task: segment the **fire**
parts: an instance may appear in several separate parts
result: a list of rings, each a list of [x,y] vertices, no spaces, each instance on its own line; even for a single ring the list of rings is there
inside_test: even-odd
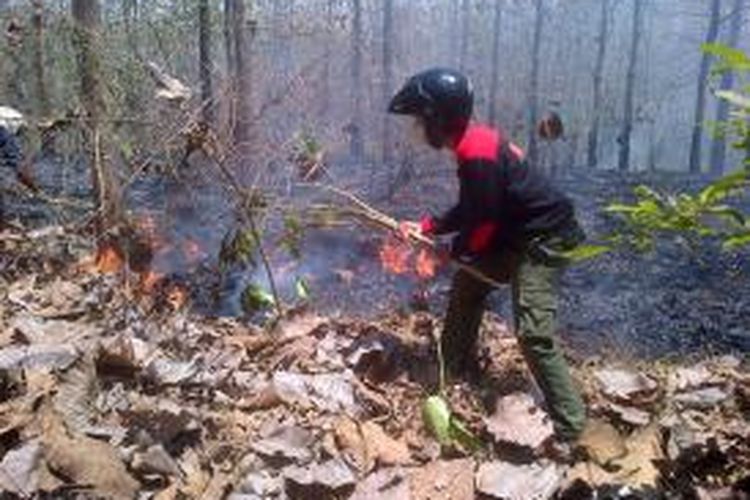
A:
[[[188,292],[186,288],[180,285],[174,284],[167,292],[166,301],[174,311],[181,309],[187,301],[188,297]]]
[[[432,252],[426,249],[422,249],[417,255],[415,265],[415,270],[418,276],[423,279],[429,279],[435,276],[438,265],[438,260]]]
[[[432,279],[436,274],[439,262],[433,251],[426,249],[422,249],[415,254],[414,249],[407,243],[399,239],[393,238],[388,238],[379,251],[379,256],[384,269],[389,272],[396,274],[405,274],[413,271],[420,279]]]
[[[380,250],[379,255],[382,265],[386,270],[395,274],[404,274],[409,271],[408,262],[411,254],[411,250],[408,244],[394,238],[389,238],[383,245]]]
[[[163,277],[163,274],[151,270],[145,272],[140,274],[139,288],[142,293],[146,294],[150,294],[154,291],[156,286]]]
[[[118,249],[111,245],[105,245],[98,248],[93,267],[92,272],[103,274],[113,274],[122,270],[124,266],[124,259]]]

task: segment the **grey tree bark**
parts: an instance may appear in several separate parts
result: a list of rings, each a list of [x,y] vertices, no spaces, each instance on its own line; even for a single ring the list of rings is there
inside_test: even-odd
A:
[[[642,27],[643,6],[644,0],[633,0],[633,11],[631,43],[626,80],[623,125],[618,140],[619,146],[618,169],[621,171],[626,171],[630,168],[631,138],[634,116],[634,91],[638,58],[638,50],[640,42]]]
[[[494,10],[493,37],[491,72],[491,80],[490,82],[488,119],[491,124],[495,124],[497,120],[497,99],[499,83],[500,49],[501,32],[502,22],[503,0],[495,0]]]
[[[609,24],[608,20],[610,0],[600,0],[601,4],[599,26],[599,30],[597,38],[597,54],[595,67],[593,75],[593,91],[592,122],[588,137],[587,159],[587,163],[590,168],[595,168],[598,164],[599,133],[601,114],[602,87],[605,57],[608,38]]]
[[[211,47],[212,43],[211,22],[211,13],[209,0],[199,0],[198,10],[199,18],[199,74],[201,85],[201,93],[203,117],[204,122],[208,124],[212,123],[214,118],[213,87],[212,79],[213,65]]]
[[[731,21],[726,42],[729,46],[734,48],[738,47],[744,19],[743,11],[745,0],[735,0],[731,16]],[[726,153],[726,139],[723,137],[715,137],[712,142],[710,158],[710,170],[713,175],[722,175],[724,172]],[[729,103],[725,100],[719,99],[717,103],[716,114],[716,123],[725,123],[729,115]],[[734,84],[734,72],[725,72],[722,76],[720,84],[720,90],[730,90]]]
[[[45,68],[44,45],[45,34],[44,31],[44,7],[43,0],[32,0],[32,23],[34,35],[33,54],[34,80],[37,100],[38,104],[37,113],[41,116],[47,116],[49,112],[49,101],[46,83]]]
[[[528,127],[528,156],[531,162],[535,162],[538,156],[537,145],[536,124],[538,120],[538,99],[539,77],[541,45],[544,23],[544,0],[535,0],[535,7],[536,11],[533,42],[531,57],[531,70],[528,99],[528,114],[529,118]]]
[[[106,230],[118,224],[122,219],[121,195],[107,146],[107,140],[103,133],[102,120],[105,110],[100,73],[99,45],[101,33],[101,7],[98,0],[71,0],[71,11],[74,22],[73,39],[76,48],[80,85],[80,99],[85,111],[84,133],[89,154],[89,161],[92,174],[92,183],[98,207],[98,215],[96,219],[97,232],[104,235]]]
[[[253,31],[248,29],[248,23],[246,17],[246,6],[244,0],[231,0],[234,4],[232,10],[234,16],[232,20],[232,41],[234,77],[237,103],[236,114],[236,121],[234,131],[234,140],[238,147],[238,152],[243,158],[248,156],[250,146],[252,118],[252,73],[249,54],[252,49],[252,43],[254,35]]]
[[[321,80],[322,96],[321,94],[319,114],[320,117],[326,117],[330,114],[331,100],[331,64],[333,43],[334,31],[334,16],[335,0],[327,0],[326,5],[326,26],[327,32],[325,42],[324,53],[325,51]]]
[[[462,71],[466,71],[468,68],[468,55],[470,40],[471,8],[471,0],[462,0],[461,11],[461,33],[460,42],[459,67]]]
[[[706,89],[711,60],[711,56],[706,53],[702,54],[698,78],[697,91],[690,152],[689,167],[691,173],[699,173],[701,170],[702,154],[703,130],[703,125],[705,112]],[[712,0],[710,7],[710,16],[705,38],[705,43],[713,43],[717,40],[719,27],[721,8],[721,0]]]
[[[362,11],[362,0],[352,0],[353,20],[351,35],[352,54],[351,65],[351,90],[352,120],[349,128],[350,138],[350,153],[353,158],[358,160],[364,158],[363,123],[363,115],[362,102],[364,94],[363,90],[362,69],[362,54],[363,34]]]
[[[383,0],[383,7],[383,106],[383,110],[387,104],[393,91],[393,52],[395,32],[394,27],[394,4],[393,0]],[[392,133],[393,122],[390,116],[384,112],[383,117],[383,159],[384,163],[389,164],[392,160],[393,156],[392,152],[393,148]]]

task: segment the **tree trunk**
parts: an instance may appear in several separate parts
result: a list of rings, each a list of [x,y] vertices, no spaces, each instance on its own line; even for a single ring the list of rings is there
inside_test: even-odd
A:
[[[138,0],[123,0],[123,15],[127,42],[132,52],[137,55],[139,54],[138,38],[134,30],[134,25],[137,25],[138,17]]]
[[[34,32],[33,58],[34,62],[34,75],[36,95],[38,102],[37,114],[46,118],[49,112],[49,100],[46,85],[44,47],[44,9],[43,0],[33,0],[32,24]]]
[[[224,0],[224,19],[223,28],[225,55],[227,69],[227,73],[230,79],[230,87],[233,88],[235,83],[232,79],[235,73],[234,63],[235,53],[233,46],[233,32],[232,28],[235,15],[235,0]]]
[[[713,139],[710,158],[710,170],[713,175],[721,176],[724,172],[726,152],[726,138],[722,135]],[[743,19],[743,9],[745,0],[735,0],[732,13],[731,23],[727,40],[727,44],[733,48],[737,48],[739,44],[739,40],[742,29]],[[723,99],[719,99],[717,103],[716,114],[716,122],[722,124],[727,122],[729,115],[729,103]],[[720,90],[731,90],[734,84],[734,72],[728,71],[723,73],[720,85]]]
[[[383,109],[385,109],[393,91],[393,47],[394,37],[393,0],[384,0],[383,5],[383,82]],[[393,158],[392,151],[393,147],[392,140],[392,132],[393,122],[388,113],[383,112],[383,160],[386,165],[390,164]]]
[[[98,235],[103,235],[107,229],[114,227],[122,220],[121,196],[108,150],[106,137],[103,133],[102,119],[105,111],[100,74],[99,45],[101,34],[101,8],[98,0],[72,0],[71,5],[72,16],[75,23],[74,32],[74,44],[77,50],[77,57],[80,80],[80,99],[85,111],[85,124],[84,129],[89,156],[93,187],[97,202],[98,212],[96,223]]]
[[[488,119],[491,124],[496,124],[497,120],[497,98],[499,83],[500,49],[501,30],[502,18],[502,4],[504,0],[495,0],[493,38],[491,72],[491,79],[490,83]]]
[[[322,95],[320,101],[320,108],[318,116],[327,118],[330,114],[331,102],[331,65],[334,31],[334,14],[335,0],[327,0],[326,5],[326,27],[327,31],[326,35],[322,76],[321,75]]]
[[[236,99],[237,103],[234,136],[235,143],[238,147],[238,154],[243,158],[247,157],[251,147],[250,141],[251,137],[252,113],[252,73],[249,61],[249,52],[252,46],[253,33],[247,31],[245,0],[231,0],[234,4],[233,9],[234,16],[232,20],[232,45],[234,53],[234,60],[233,64],[235,72],[234,80],[236,84]]]
[[[531,58],[532,62],[528,97],[529,118],[528,129],[529,133],[528,146],[528,157],[533,163],[537,158],[537,147],[536,124],[538,120],[538,94],[541,44],[543,31],[544,11],[544,0],[535,0],[536,14],[533,43]]]
[[[468,65],[468,55],[470,39],[471,7],[471,0],[462,0],[461,13],[461,36],[460,41],[459,68],[463,71],[467,71]]]
[[[362,134],[363,121],[362,110],[363,91],[362,70],[362,51],[363,37],[362,14],[362,0],[352,0],[353,18],[352,33],[351,90],[352,111],[353,115],[350,127],[350,153],[353,158],[358,160],[364,158],[364,144]]]
[[[623,125],[619,138],[618,137],[619,146],[618,169],[621,171],[627,171],[630,167],[630,144],[633,125],[634,113],[634,91],[636,76],[636,71],[638,60],[638,50],[641,34],[643,0],[634,0],[631,43],[626,82]]]
[[[198,12],[199,22],[199,73],[201,85],[201,95],[203,110],[203,119],[206,124],[211,124],[213,120],[214,109],[213,96],[212,73],[213,68],[211,50],[211,17],[209,0],[199,0]]]
[[[602,86],[604,66],[608,36],[608,28],[609,4],[610,0],[601,0],[601,7],[599,32],[597,40],[598,44],[596,63],[593,76],[593,96],[592,123],[588,139],[587,163],[590,168],[595,168],[598,164],[599,129],[601,116]]]
[[[691,144],[689,163],[689,168],[691,173],[699,173],[701,170],[702,154],[703,128],[704,117],[705,111],[706,89],[711,61],[711,56],[707,53],[703,53],[701,60],[698,78],[697,94]],[[714,43],[717,39],[720,19],[721,7],[721,0],[712,0],[711,5],[710,18],[705,40],[706,43]]]

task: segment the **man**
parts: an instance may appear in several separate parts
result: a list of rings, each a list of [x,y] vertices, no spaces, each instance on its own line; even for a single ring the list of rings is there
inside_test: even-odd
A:
[[[441,217],[426,217],[419,223],[408,222],[401,224],[404,231],[435,235],[456,233],[452,247],[452,256],[470,263],[489,277],[511,285],[515,326],[525,358],[544,395],[560,441],[573,443],[582,432],[585,420],[585,408],[571,378],[567,364],[554,339],[559,279],[565,263],[564,253],[583,241],[583,234],[576,221],[573,206],[569,199],[550,185],[542,175],[526,163],[523,151],[505,138],[501,132],[487,126],[472,123],[473,92],[467,76],[449,69],[434,68],[411,77],[390,103],[388,112],[416,117],[417,126],[431,147],[452,149],[457,161],[460,190],[458,203]],[[441,342],[449,373],[455,376],[464,376],[476,371],[476,344],[486,296],[491,292],[492,286],[460,270],[454,278]]]
[[[7,169],[12,170],[18,180],[29,188],[35,189],[33,181],[23,166],[23,156],[18,137],[25,127],[23,117],[19,112],[12,108],[0,106],[0,171]],[[0,230],[4,223],[3,204],[2,197],[0,194]]]

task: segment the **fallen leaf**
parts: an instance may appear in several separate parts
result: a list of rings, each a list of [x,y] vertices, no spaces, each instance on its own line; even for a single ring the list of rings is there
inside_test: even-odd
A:
[[[616,429],[608,423],[594,419],[590,419],[587,424],[578,442],[578,443],[586,452],[589,457],[596,463],[605,466],[607,466],[617,459],[626,455],[627,451],[624,440]]]
[[[42,461],[42,448],[39,440],[33,440],[25,443],[18,448],[10,450],[5,454],[0,465],[0,486],[3,491],[17,494],[23,497],[30,497],[38,490],[38,470]]]
[[[682,406],[700,409],[711,409],[724,402],[729,398],[730,394],[719,387],[708,387],[710,388],[701,389],[690,392],[678,394],[673,397],[674,401]]]
[[[408,447],[405,442],[391,438],[380,426],[375,423],[370,421],[362,424],[361,429],[365,447],[367,451],[368,460],[374,460],[377,464],[386,466],[401,465],[405,465],[411,462],[411,456]]]
[[[355,400],[353,385],[354,376],[348,371],[343,372],[311,375],[282,371],[278,371],[273,374],[272,383],[275,391],[284,402],[290,405],[299,405],[303,407],[314,406],[322,410],[334,413],[344,413],[352,415],[360,413],[360,409]]]
[[[45,457],[51,469],[78,485],[90,485],[95,493],[111,498],[128,499],[134,497],[140,484],[130,475],[115,449],[107,443],[79,435],[67,432],[60,418],[54,415],[52,411],[47,411],[44,420],[43,444]]]
[[[356,488],[349,500],[411,500],[408,475],[403,469],[397,468],[388,468],[379,470],[368,476],[357,484]]]
[[[661,446],[661,434],[658,425],[652,425],[637,432],[628,438],[626,456],[614,461],[620,468],[617,474],[622,483],[639,488],[657,488],[660,473],[655,464],[664,458]]]
[[[276,429],[267,437],[252,444],[252,449],[262,455],[273,458],[282,458],[299,462],[307,462],[313,459],[313,454],[310,448],[314,440],[312,433],[307,430],[300,427],[283,426]]]
[[[0,349],[0,370],[12,370],[16,369],[39,370],[64,370],[71,366],[79,357],[79,353],[73,347],[65,345],[38,344],[27,346],[13,346]]]
[[[658,388],[658,384],[652,379],[641,373],[624,369],[611,368],[597,370],[594,374],[604,394],[611,398],[627,402],[632,402],[653,396]]]
[[[651,419],[651,414],[645,411],[632,407],[609,402],[606,406],[607,410],[618,417],[623,422],[636,426],[643,426],[648,425]]]
[[[352,490],[356,482],[356,477],[343,461],[336,459],[321,463],[315,463],[305,467],[293,465],[284,469],[282,473],[287,483],[287,492],[290,498],[305,499],[325,497],[327,495],[343,496],[347,490]]]
[[[563,477],[562,471],[555,463],[519,465],[503,462],[490,462],[481,465],[476,475],[477,491],[493,498],[512,500],[541,499],[551,498],[560,485]]]
[[[488,430],[498,442],[506,442],[525,447],[536,449],[555,434],[550,418],[542,408],[537,405],[532,396],[525,393],[516,393],[498,399],[495,412],[491,417],[485,419],[485,424]]]
[[[414,471],[409,478],[411,496],[412,500],[444,500],[471,499],[475,498],[474,473],[474,462],[470,458],[446,461],[436,461]]]

